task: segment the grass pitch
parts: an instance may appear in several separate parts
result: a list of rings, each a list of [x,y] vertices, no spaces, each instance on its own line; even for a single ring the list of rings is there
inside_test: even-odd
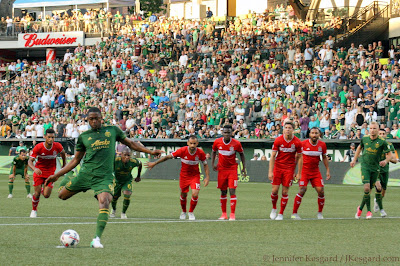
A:
[[[324,212],[325,220],[316,220],[317,200],[316,192],[310,186],[299,210],[299,215],[304,219],[300,221],[290,220],[294,197],[298,190],[298,186],[294,185],[290,192],[289,204],[285,212],[285,221],[269,221],[269,213],[271,209],[269,184],[261,183],[239,184],[238,190],[237,221],[216,221],[220,215],[219,194],[214,181],[200,192],[199,202],[195,211],[197,221],[179,221],[180,210],[178,181],[145,180],[135,185],[131,204],[127,212],[128,220],[111,217],[102,238],[105,249],[91,249],[89,246],[95,231],[98,206],[91,191],[79,194],[66,201],[59,200],[55,192],[48,200],[42,197],[38,209],[38,218],[30,219],[31,201],[27,199],[23,179],[17,179],[14,183],[14,199],[8,199],[7,176],[0,176],[0,233],[0,255],[3,265],[149,265],[159,265],[208,264],[217,265],[232,264],[236,265],[281,264],[290,265],[296,263],[316,265],[321,263],[330,264],[346,263],[355,265],[360,263],[399,264],[400,260],[398,253],[400,210],[400,188],[390,188],[383,203],[389,217],[380,219],[377,213],[372,220],[365,220],[365,209],[361,221],[353,218],[362,197],[362,186],[346,186],[330,185],[326,186],[326,202]],[[67,229],[74,229],[80,234],[80,243],[76,249],[58,249],[60,234]],[[117,217],[119,217],[122,205],[122,197],[118,204]]]

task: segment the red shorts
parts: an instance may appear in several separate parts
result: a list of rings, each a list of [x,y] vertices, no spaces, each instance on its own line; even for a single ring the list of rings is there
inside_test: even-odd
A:
[[[310,175],[306,173],[302,173],[301,178],[299,182],[299,186],[307,186],[309,181],[312,185],[312,187],[324,187],[324,182],[322,177],[320,173],[314,173],[311,175]]]
[[[46,179],[51,175],[53,174],[49,174],[45,173],[40,176],[39,176],[34,173],[33,174],[33,186],[40,186],[45,183]],[[51,188],[53,188],[53,183],[49,183],[47,186]]]
[[[273,185],[281,185],[286,187],[290,187],[292,184],[295,170],[290,168],[291,169],[278,169],[275,167],[274,166],[273,175],[273,179],[271,183]]]
[[[180,177],[180,189],[182,193],[188,193],[189,191],[189,187],[193,190],[200,190],[200,176],[196,177],[188,178],[184,178]]]
[[[218,173],[218,184],[217,188],[221,190],[227,190],[227,188],[234,189],[238,188],[237,187],[238,181],[238,175],[236,170],[219,170]]]

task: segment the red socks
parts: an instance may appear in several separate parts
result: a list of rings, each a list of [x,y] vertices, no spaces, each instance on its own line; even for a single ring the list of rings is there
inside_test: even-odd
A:
[[[221,196],[220,200],[221,204],[221,207],[222,213],[226,213],[226,212],[227,196]]]
[[[32,210],[37,211],[37,205],[38,207],[40,196],[39,198],[35,198],[35,197],[33,194],[32,201]]]
[[[318,197],[318,212],[322,212],[323,208],[324,208],[325,198],[326,197]]]
[[[271,193],[271,199],[273,207],[273,209],[276,209],[277,207],[278,195],[276,194]]]
[[[198,201],[198,197],[194,197],[192,196],[190,204],[190,208],[189,212],[193,212],[196,206]],[[186,206],[186,201],[185,204]]]
[[[232,213],[234,214],[235,212],[237,200],[236,195],[231,195],[230,197],[231,213],[232,215]]]
[[[186,208],[187,198],[186,197],[184,198],[183,199],[181,195],[180,200],[180,201],[183,213],[184,212],[186,212]]]
[[[286,207],[288,200],[289,196],[288,198],[288,195],[282,195],[281,200],[281,208],[279,214],[282,214],[283,216],[283,213]]]
[[[299,194],[297,194],[294,201],[293,213],[297,213],[298,209],[300,206],[302,200],[302,196]]]

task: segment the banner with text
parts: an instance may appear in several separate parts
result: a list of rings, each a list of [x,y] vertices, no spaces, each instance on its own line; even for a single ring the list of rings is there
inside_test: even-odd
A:
[[[78,46],[78,44],[84,45],[84,31],[79,31],[77,32],[62,32],[40,33],[26,33],[18,34],[18,48],[37,48],[46,47],[44,48],[53,47],[61,47]]]

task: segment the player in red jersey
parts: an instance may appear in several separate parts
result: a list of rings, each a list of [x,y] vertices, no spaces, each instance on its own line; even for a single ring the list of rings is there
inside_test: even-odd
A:
[[[33,178],[34,194],[32,198],[32,210],[30,216],[32,218],[37,218],[37,205],[38,207],[41,191],[44,197],[46,198],[50,197],[53,186],[53,182],[44,187],[45,182],[47,178],[55,173],[56,167],[56,158],[59,153],[62,158],[63,163],[62,167],[66,166],[66,155],[62,145],[58,142],[54,142],[55,136],[55,131],[52,129],[47,129],[44,137],[46,142],[38,144],[33,148],[32,153],[28,162],[29,167],[34,171]],[[35,158],[38,161],[34,164]]]
[[[154,162],[149,162],[146,164],[147,168],[151,169],[158,164],[174,158],[181,158],[180,185],[180,189],[181,191],[180,200],[182,211],[180,218],[182,220],[186,219],[186,215],[187,195],[190,187],[192,191],[192,196],[188,216],[189,220],[195,220],[195,217],[193,213],[198,201],[198,196],[200,188],[200,180],[199,163],[202,162],[204,166],[205,173],[204,186],[207,186],[209,182],[209,168],[207,163],[206,158],[205,152],[197,147],[199,143],[196,136],[190,136],[186,146],[181,148],[177,150],[171,154],[161,158]]]
[[[227,196],[227,189],[229,188],[231,211],[229,220],[235,220],[235,211],[237,202],[236,191],[238,180],[236,156],[237,151],[240,155],[241,161],[243,166],[242,171],[242,175],[246,177],[245,159],[241,143],[237,140],[232,138],[232,125],[225,125],[223,128],[223,137],[215,140],[212,149],[212,166],[214,171],[218,171],[218,187],[221,191],[221,196],[220,198],[222,213],[220,220],[224,220],[228,219],[226,210]],[[218,163],[215,167],[215,159],[218,150]]]
[[[294,174],[297,162],[298,162],[301,156],[301,140],[293,135],[294,126],[291,121],[284,122],[283,134],[274,140],[271,158],[269,164],[269,172],[268,176],[272,186],[271,198],[273,207],[270,214],[270,218],[273,220],[283,220],[283,214],[288,202],[288,192],[293,180],[295,176]],[[277,209],[278,193],[280,185],[282,185],[282,189],[281,208],[279,213],[277,216]],[[298,174],[301,173],[299,169]]]
[[[325,143],[319,140],[321,135],[320,131],[316,126],[310,130],[309,135],[310,139],[302,141],[302,158],[299,162],[298,166],[301,171],[301,175],[296,176],[299,181],[299,191],[295,198],[294,203],[293,212],[291,218],[297,220],[301,219],[297,212],[303,197],[307,190],[307,185],[309,181],[318,193],[318,208],[317,219],[323,219],[322,211],[325,203],[324,190],[324,182],[319,169],[319,164],[321,155],[326,169],[326,180],[330,179],[329,161],[327,155],[327,148]]]

